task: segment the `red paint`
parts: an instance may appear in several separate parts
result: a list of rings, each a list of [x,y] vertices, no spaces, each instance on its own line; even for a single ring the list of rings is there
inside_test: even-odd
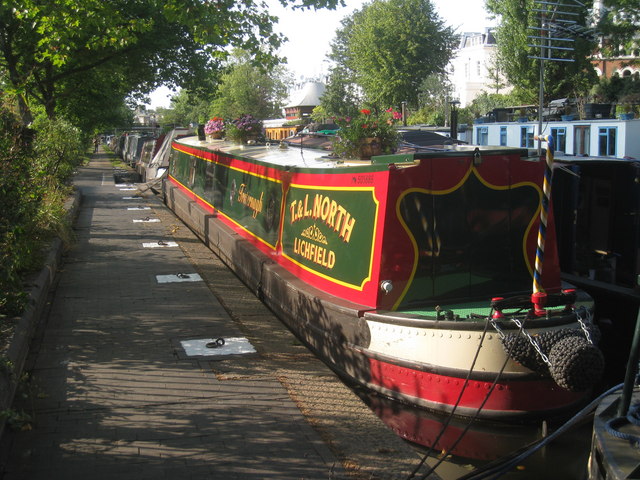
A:
[[[425,372],[391,364],[370,358],[371,383],[407,396],[418,398],[437,405],[454,406],[464,384],[464,378],[457,378]],[[568,406],[579,401],[586,394],[570,392],[559,387],[551,380],[535,380],[503,382],[497,384],[483,408],[484,414],[493,413],[543,412]],[[492,382],[470,380],[459,404],[459,408],[478,409],[491,389]]]

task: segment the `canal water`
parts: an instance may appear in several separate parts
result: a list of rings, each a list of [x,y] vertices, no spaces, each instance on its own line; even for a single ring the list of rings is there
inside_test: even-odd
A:
[[[358,392],[360,396],[388,427],[402,438],[412,443],[418,451],[428,456],[425,466],[420,469],[415,478],[421,478],[429,470],[428,465],[433,465],[443,459],[435,471],[442,480],[456,480],[469,475],[477,469],[508,459],[532,443],[543,438],[545,430],[550,433],[563,423],[545,425],[541,423],[516,425],[482,422],[476,421],[469,426],[469,421],[460,417],[449,420],[447,416],[413,408],[373,394]],[[589,455],[591,446],[592,416],[588,416],[574,427],[532,455],[500,478],[510,480],[585,480]],[[492,475],[484,478],[496,478]]]

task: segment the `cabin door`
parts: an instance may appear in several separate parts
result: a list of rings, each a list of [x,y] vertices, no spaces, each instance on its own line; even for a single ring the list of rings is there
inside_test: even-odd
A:
[[[586,156],[590,154],[590,126],[574,126],[574,154],[577,155]]]

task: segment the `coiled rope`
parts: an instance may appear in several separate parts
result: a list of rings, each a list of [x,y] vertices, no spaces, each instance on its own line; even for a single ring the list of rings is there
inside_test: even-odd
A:
[[[640,446],[640,435],[634,434],[627,432],[622,432],[618,429],[625,425],[629,425],[640,426],[640,403],[637,403],[629,407],[627,415],[622,417],[616,417],[605,423],[605,431],[611,435],[617,438],[630,441],[637,446]]]

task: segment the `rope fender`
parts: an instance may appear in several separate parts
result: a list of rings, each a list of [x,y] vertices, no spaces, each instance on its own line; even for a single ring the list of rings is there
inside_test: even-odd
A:
[[[527,368],[544,376],[551,376],[560,387],[573,392],[582,392],[587,390],[595,384],[602,376],[604,369],[604,357],[596,345],[600,337],[599,329],[594,324],[588,324],[586,328],[595,345],[588,341],[581,329],[565,329],[543,332],[533,337],[548,360],[548,364],[536,350],[529,340],[519,332],[506,334],[502,339],[503,347],[507,352],[511,351],[511,358]]]

